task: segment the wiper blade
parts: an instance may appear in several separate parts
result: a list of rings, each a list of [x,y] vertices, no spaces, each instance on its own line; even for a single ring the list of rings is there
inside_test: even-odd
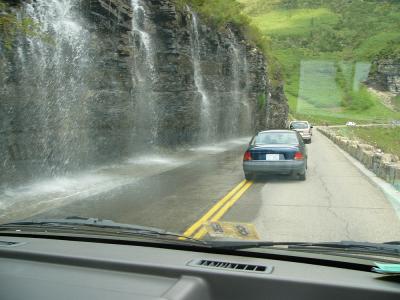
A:
[[[58,219],[30,219],[2,224],[0,226],[14,226],[19,225],[23,226],[40,225],[50,225],[48,226],[64,225],[68,226],[69,225],[73,227],[76,226],[90,226],[98,228],[123,229],[130,229],[137,230],[150,231],[159,233],[163,233],[166,231],[157,228],[134,225],[119,223],[114,222],[114,221],[95,218],[89,218],[77,217],[69,217]]]
[[[302,247],[312,247],[321,249],[342,250],[340,251],[356,252],[374,254],[382,254],[389,255],[400,256],[400,244],[382,243],[359,242],[349,241],[342,241],[340,242],[334,242],[316,243],[293,245],[288,248],[293,249],[298,249]]]
[[[165,236],[179,238],[182,240],[188,240],[207,245],[207,243],[196,239],[184,236],[178,233],[171,232],[157,228],[144,226],[119,223],[109,220],[94,218],[86,218],[73,216],[60,219],[30,219],[19,221],[2,224],[0,225],[0,229],[6,229],[10,227],[30,227],[34,226],[47,229],[58,228],[80,229],[84,228],[107,229],[114,230],[113,233],[124,234],[144,235],[149,236]]]
[[[400,241],[391,241],[387,242],[383,243],[383,244],[392,245],[400,245]]]
[[[355,242],[353,241],[327,242],[312,243],[304,242],[283,242],[261,241],[243,241],[227,240],[220,241],[216,240],[208,242],[212,247],[230,250],[237,250],[253,248],[284,246],[289,250],[308,249],[329,249],[333,250],[354,251],[366,253],[381,254],[400,255],[400,243],[396,241],[384,243]]]

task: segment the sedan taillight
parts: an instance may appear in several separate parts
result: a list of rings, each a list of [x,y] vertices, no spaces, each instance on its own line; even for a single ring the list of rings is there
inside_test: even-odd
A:
[[[304,158],[303,154],[300,152],[296,152],[294,156],[294,159],[297,160],[303,160]]]
[[[250,151],[246,151],[243,158],[244,161],[248,161],[252,160],[252,157]]]

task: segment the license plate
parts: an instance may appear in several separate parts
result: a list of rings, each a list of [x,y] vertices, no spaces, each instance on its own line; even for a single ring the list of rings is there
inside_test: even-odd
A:
[[[266,160],[271,161],[275,161],[280,160],[280,154],[266,154]]]

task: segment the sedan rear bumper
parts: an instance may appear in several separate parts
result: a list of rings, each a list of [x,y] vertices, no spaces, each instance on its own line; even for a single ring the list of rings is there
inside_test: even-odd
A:
[[[304,133],[302,135],[301,133],[301,137],[304,139],[302,140],[310,140],[312,137],[312,135],[308,133]]]
[[[303,174],[306,169],[306,161],[304,160],[267,161],[259,161],[255,160],[251,161],[243,161],[243,169],[245,173],[252,174],[285,174],[296,173]]]

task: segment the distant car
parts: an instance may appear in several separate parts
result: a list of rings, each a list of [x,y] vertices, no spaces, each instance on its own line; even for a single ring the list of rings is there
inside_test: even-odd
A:
[[[297,131],[301,136],[305,143],[306,143],[310,144],[312,140],[312,130],[313,126],[307,121],[291,121],[289,125],[289,129]]]
[[[298,132],[293,130],[268,130],[266,131],[262,131],[253,137],[243,157],[243,167],[245,178],[250,181],[255,175],[270,174],[278,174],[297,175],[300,180],[306,180],[307,158],[307,154],[306,147],[302,138]]]
[[[350,127],[354,127],[358,125],[354,122],[350,121],[346,123],[346,126]]]

